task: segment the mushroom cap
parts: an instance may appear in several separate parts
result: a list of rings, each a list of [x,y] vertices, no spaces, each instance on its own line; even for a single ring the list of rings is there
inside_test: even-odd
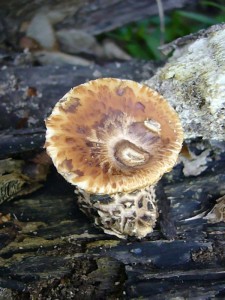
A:
[[[176,162],[182,145],[183,137],[183,130],[177,113],[160,94],[146,86],[133,81],[111,78],[102,78],[85,83],[71,89],[56,105],[46,121],[47,130],[45,147],[59,173],[63,175],[67,181],[90,193],[101,194],[111,194],[121,192],[130,192],[156,183],[164,173],[170,171]]]

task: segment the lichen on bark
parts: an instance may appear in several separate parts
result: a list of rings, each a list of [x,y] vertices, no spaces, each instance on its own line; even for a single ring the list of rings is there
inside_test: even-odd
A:
[[[192,138],[201,137],[205,139],[218,140],[224,140],[225,136],[224,124],[225,118],[224,114],[225,98],[225,24],[211,26],[209,29],[200,31],[199,33],[181,38],[163,49],[167,51],[175,48],[173,55],[163,67],[159,69],[154,76],[145,82],[149,86],[158,90],[169,101],[179,114],[183,125],[186,138]]]

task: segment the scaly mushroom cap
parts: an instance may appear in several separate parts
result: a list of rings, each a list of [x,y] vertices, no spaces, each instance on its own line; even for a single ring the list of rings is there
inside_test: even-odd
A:
[[[164,173],[170,171],[175,164],[182,145],[183,133],[180,121],[176,112],[161,95],[148,87],[130,80],[124,80],[112,78],[104,78],[91,81],[71,89],[55,106],[50,116],[46,121],[47,130],[45,147],[59,173],[63,175],[67,181],[90,193],[107,194],[122,192],[130,192],[156,183]]]

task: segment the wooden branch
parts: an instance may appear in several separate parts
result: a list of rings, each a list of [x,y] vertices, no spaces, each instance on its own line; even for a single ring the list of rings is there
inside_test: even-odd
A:
[[[134,1],[136,0],[129,1],[127,0],[123,1],[114,0],[110,1],[98,1],[98,5],[86,5],[80,8],[79,12],[72,18],[68,19],[64,19],[64,22],[60,25],[64,27],[73,26],[76,28],[83,29],[94,34],[98,34],[103,32],[112,30],[125,24],[145,18],[154,15],[158,15],[158,8],[156,0],[147,1],[149,0]],[[167,0],[163,0],[162,3],[164,11],[167,12],[168,10],[181,8],[186,5],[194,4],[194,1],[189,1],[183,0],[179,1]],[[86,18],[87,15],[91,17]]]
[[[141,0],[137,1],[133,0],[110,0],[106,1],[90,0],[86,1],[78,0],[67,0],[63,2],[57,1],[48,1],[48,3],[43,0],[35,2],[25,0],[21,1],[11,0],[7,1],[3,0],[1,3],[1,9],[7,13],[8,21],[6,24],[8,30],[12,32],[18,30],[21,23],[25,21],[29,21],[37,12],[44,12],[57,27],[62,28],[69,28],[81,29],[91,34],[97,34],[112,30],[125,24],[154,15],[158,15],[158,11],[157,2],[154,0]],[[177,1],[171,0],[163,0],[162,3],[164,11],[181,8],[187,5],[194,5],[196,1],[192,0],[181,0]],[[12,26],[11,21],[18,22],[18,26]]]
[[[37,128],[33,129],[28,129],[8,130],[0,132],[0,148],[1,150],[0,155],[0,159],[5,159],[3,158],[18,156],[22,156],[26,153],[30,153],[32,151],[37,152],[35,151],[39,151],[44,148],[43,147],[45,142],[45,129],[43,128]]]

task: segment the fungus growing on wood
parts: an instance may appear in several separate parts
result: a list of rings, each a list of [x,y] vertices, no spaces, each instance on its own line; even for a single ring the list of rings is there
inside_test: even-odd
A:
[[[46,121],[47,130],[46,139],[46,149],[58,171],[69,182],[77,187],[82,195],[80,203],[84,202],[83,211],[91,208],[97,211],[98,217],[94,219],[98,225],[103,225],[105,231],[113,231],[118,236],[131,235],[144,236],[151,231],[155,223],[157,212],[153,191],[151,197],[143,195],[143,191],[149,191],[149,186],[155,185],[165,172],[170,171],[175,164],[182,145],[183,133],[179,118],[175,111],[161,95],[146,86],[130,80],[124,80],[112,78],[104,78],[91,81],[71,89],[55,106],[50,116]],[[107,204],[102,200],[104,195],[109,195]],[[145,230],[137,230],[138,221]],[[138,191],[142,191],[142,198],[139,199]],[[93,194],[99,196],[91,201]],[[147,206],[152,207],[145,213]],[[138,210],[142,212],[140,217]],[[123,199],[123,203],[119,200]]]

